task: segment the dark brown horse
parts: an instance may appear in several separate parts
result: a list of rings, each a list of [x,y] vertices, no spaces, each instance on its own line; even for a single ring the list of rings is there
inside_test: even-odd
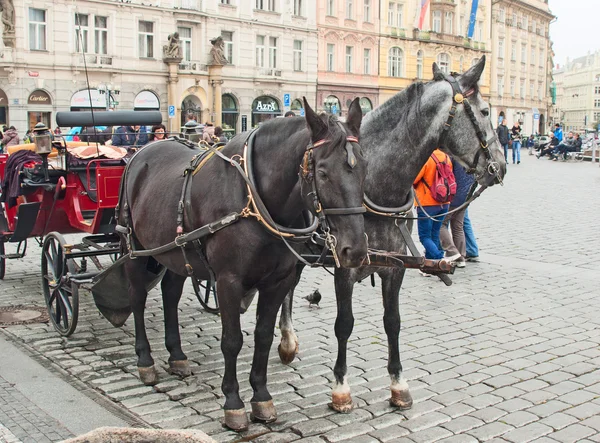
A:
[[[254,134],[252,164],[257,191],[274,222],[288,228],[301,220],[305,210],[324,213],[342,267],[358,267],[367,251],[361,207],[367,166],[357,142],[362,114],[357,98],[351,105],[346,123],[342,124],[333,117],[318,117],[305,101],[306,118],[277,119],[263,124]],[[225,396],[225,425],[234,430],[246,430],[248,423],[244,404],[239,395],[236,365],[243,339],[240,323],[240,306],[245,295],[258,290],[257,322],[255,330],[255,348],[250,378],[254,394],[251,400],[252,415],[256,420],[268,422],[276,419],[276,413],[267,386],[267,365],[277,313],[285,296],[294,283],[296,257],[278,235],[266,229],[256,218],[249,216],[203,239],[201,249],[216,279],[222,324],[222,349],[225,367],[222,389]],[[172,139],[147,145],[131,161],[126,172],[118,224],[131,226],[132,234],[129,239],[137,249],[153,249],[172,242],[178,231],[177,214],[184,179],[183,172],[198,151]],[[242,175],[232,164],[215,155],[195,175],[191,184],[191,207],[186,207],[183,231],[188,232],[233,213],[243,214],[248,201],[248,191]],[[181,346],[178,324],[178,305],[187,274],[185,254],[178,248],[152,258],[167,269],[161,285],[165,320],[165,339],[171,371],[182,376],[190,375],[189,364]],[[149,385],[157,383],[158,379],[144,325],[144,311],[147,295],[143,278],[150,258],[140,257],[127,262],[125,271],[129,280],[129,295],[135,321],[137,363],[142,381]],[[189,244],[184,248],[188,263],[200,279],[209,279],[209,270],[193,246]],[[248,134],[240,134],[221,151],[238,162],[243,155]],[[312,162],[305,162],[307,150],[312,154]],[[315,206],[315,197],[321,202]]]

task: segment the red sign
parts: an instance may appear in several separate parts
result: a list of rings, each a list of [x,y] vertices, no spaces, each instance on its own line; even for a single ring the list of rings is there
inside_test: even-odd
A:
[[[39,77],[39,72],[35,71],[28,71],[28,75],[31,77]]]

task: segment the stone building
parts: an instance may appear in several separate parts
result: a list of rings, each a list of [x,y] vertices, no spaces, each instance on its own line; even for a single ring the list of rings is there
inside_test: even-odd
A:
[[[491,89],[492,121],[497,125],[501,117],[506,119],[510,128],[517,120],[521,122],[525,134],[536,132],[547,133],[549,112],[551,111],[550,86],[552,79],[552,57],[549,30],[549,24],[554,18],[548,6],[548,0],[500,0],[494,2],[491,16],[492,32]]]
[[[254,126],[265,119],[281,115],[287,105],[298,107],[298,100],[303,96],[315,103],[317,38],[316,27],[316,8],[306,1],[268,0],[133,0],[126,2],[103,0],[62,0],[27,2],[23,0],[6,0],[14,9],[11,26],[2,18],[3,43],[0,50],[0,123],[10,123],[23,132],[38,121],[55,126],[55,112],[67,110],[103,110],[160,109],[170,129],[178,130],[186,114],[194,114],[197,121],[221,124],[231,133]],[[221,46],[218,51],[227,59],[227,64],[213,62],[211,55],[212,41]],[[283,102],[284,94],[289,94],[290,104]],[[175,112],[169,116],[168,107],[173,107]]]
[[[586,130],[597,130],[600,120],[600,51],[567,61],[565,65],[554,70],[554,79],[556,86],[556,101],[557,117],[562,123],[565,130],[582,132]]]

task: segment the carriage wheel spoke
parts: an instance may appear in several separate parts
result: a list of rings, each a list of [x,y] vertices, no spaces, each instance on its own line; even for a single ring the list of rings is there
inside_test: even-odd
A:
[[[56,275],[54,274],[55,270],[54,264],[54,260],[50,253],[48,251],[44,251],[44,255],[47,261],[47,270],[51,272],[52,274],[53,279],[56,279]]]
[[[59,293],[60,295],[61,305],[63,308],[63,323],[66,330],[68,327],[68,323],[70,318],[72,318],[73,314],[71,303],[67,295],[64,290],[60,290]]]
[[[54,290],[55,303],[56,307],[55,308],[55,313],[56,313],[55,317],[55,321],[57,325],[60,325],[63,315],[63,310],[62,303],[60,299],[61,298],[57,296],[58,294],[58,290],[56,290],[55,292]]]

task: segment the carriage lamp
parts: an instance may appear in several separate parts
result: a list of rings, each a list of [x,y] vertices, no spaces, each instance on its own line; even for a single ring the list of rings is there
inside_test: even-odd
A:
[[[198,130],[200,126],[197,122],[193,121],[187,121],[183,127],[183,137],[191,142],[196,143],[200,141],[201,135]]]
[[[33,130],[35,147],[35,152],[42,157],[44,174],[45,181],[48,182],[49,180],[48,169],[48,156],[52,150],[52,136],[50,130],[41,122],[35,125]]]

